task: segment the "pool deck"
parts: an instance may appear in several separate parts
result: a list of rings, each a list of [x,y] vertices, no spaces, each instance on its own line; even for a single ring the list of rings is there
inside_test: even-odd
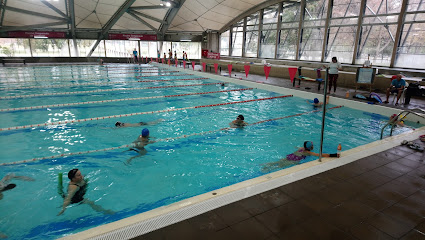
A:
[[[347,164],[235,202],[132,239],[137,240],[174,239],[256,239],[265,239],[269,240],[280,239],[372,239],[425,239],[425,152],[420,152],[400,145]],[[241,78],[248,81],[260,81],[268,84],[293,88],[291,83],[288,79],[270,78],[266,81],[264,76],[250,75],[247,80],[244,73],[232,73],[232,77]],[[410,105],[396,107],[400,109],[425,108],[425,99],[417,97],[411,99]],[[317,83],[302,82],[299,90],[317,93]],[[344,98],[347,88],[339,88],[332,96]],[[415,142],[425,148],[425,143],[416,138]],[[395,107],[389,103],[388,107]]]

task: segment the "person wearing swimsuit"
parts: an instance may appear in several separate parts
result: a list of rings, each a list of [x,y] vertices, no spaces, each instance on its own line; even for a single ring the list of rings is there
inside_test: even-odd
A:
[[[241,128],[248,125],[249,124],[244,121],[244,116],[242,115],[237,115],[239,116],[235,119],[237,120],[232,121],[229,125],[231,126],[229,127],[236,128]]]
[[[276,162],[272,162],[264,164],[262,171],[267,172],[271,171],[275,169],[282,168],[292,165],[297,164],[308,156],[319,156],[319,154],[317,153],[312,152],[313,148],[313,143],[310,141],[306,141],[304,142],[304,146],[303,148],[299,148],[296,152],[289,154],[284,158],[283,158]],[[329,154],[323,153],[322,156],[325,157],[339,157],[339,154],[335,153],[333,154]]]
[[[93,210],[107,214],[111,214],[115,213],[111,210],[108,210],[96,204],[92,201],[84,197],[87,190],[87,183],[80,171],[77,169],[73,169],[68,172],[68,177],[70,181],[68,185],[68,193],[63,202],[62,209],[58,214],[59,216],[65,212],[67,206],[71,204],[78,203],[84,203],[89,205]]]

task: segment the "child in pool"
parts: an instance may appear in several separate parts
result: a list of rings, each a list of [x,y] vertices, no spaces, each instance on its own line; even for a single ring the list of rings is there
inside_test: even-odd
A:
[[[272,162],[265,164],[264,165],[262,171],[264,172],[268,172],[274,170],[274,169],[283,168],[287,166],[292,165],[304,159],[308,156],[319,156],[319,154],[314,152],[312,152],[313,148],[313,143],[310,141],[305,141],[304,143],[304,147],[298,149],[296,152],[289,154],[284,158],[283,158],[276,162]],[[329,154],[323,153],[322,156],[325,157],[339,157],[339,154],[335,153],[333,154]]]

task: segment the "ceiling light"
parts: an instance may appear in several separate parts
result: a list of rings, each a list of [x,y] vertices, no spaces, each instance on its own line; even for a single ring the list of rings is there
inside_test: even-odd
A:
[[[164,6],[164,4],[162,3],[160,3],[160,6]]]
[[[165,4],[167,7],[171,7],[171,3],[170,2],[166,2]]]
[[[34,36],[34,38],[39,39],[46,39],[49,37],[45,36]]]
[[[191,42],[191,40],[179,40],[182,42]]]

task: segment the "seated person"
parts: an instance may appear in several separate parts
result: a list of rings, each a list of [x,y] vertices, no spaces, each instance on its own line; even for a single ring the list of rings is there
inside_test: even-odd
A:
[[[401,74],[398,74],[395,79],[393,79],[389,88],[387,89],[386,94],[386,101],[383,103],[389,103],[388,101],[390,93],[397,93],[397,97],[395,105],[397,106],[398,104],[399,98],[400,98],[406,84],[405,80],[403,79]]]
[[[93,210],[107,214],[111,214],[115,213],[111,210],[107,210],[96,204],[92,201],[84,197],[85,193],[86,193],[88,184],[79,170],[80,169],[73,169],[68,172],[68,177],[70,180],[68,187],[67,195],[64,199],[62,209],[58,214],[59,216],[65,212],[67,206],[74,203],[84,203],[89,205]]]
[[[372,67],[372,63],[370,61],[370,54],[368,54],[368,56],[367,60],[363,63],[363,67],[367,68],[371,68]]]
[[[236,119],[237,120],[232,121],[229,125],[231,126],[229,127],[238,128],[243,127],[248,125],[249,124],[244,121],[244,117],[243,115],[239,115]]]
[[[304,147],[298,149],[296,152],[289,154],[284,158],[283,158],[276,162],[272,162],[265,164],[264,165],[262,170],[263,172],[267,172],[271,171],[275,169],[287,167],[287,166],[292,165],[299,162],[299,161],[304,159],[308,156],[319,156],[319,154],[317,153],[312,152],[313,148],[313,143],[310,141],[305,141],[304,143]],[[330,154],[323,153],[322,156],[325,157],[339,157],[339,154],[336,153]]]

